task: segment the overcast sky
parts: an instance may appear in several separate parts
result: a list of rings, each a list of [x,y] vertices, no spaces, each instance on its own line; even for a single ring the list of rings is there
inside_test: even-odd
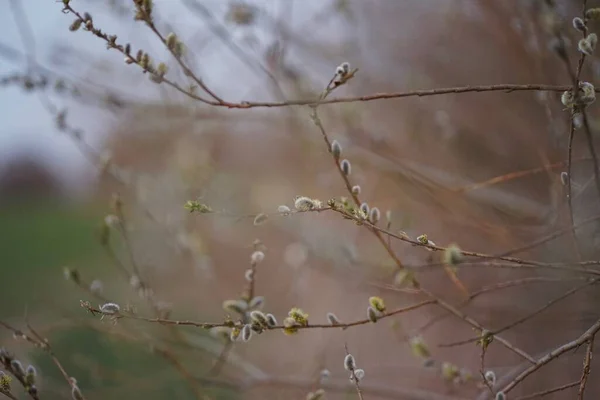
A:
[[[88,33],[83,31],[72,33],[67,30],[74,17],[62,14],[60,1],[42,0],[7,0],[0,4],[0,52],[0,56],[0,75],[5,76],[12,73],[26,71],[27,59],[6,57],[6,47],[17,49],[21,52],[28,48],[24,44],[9,2],[19,3],[33,29],[35,62],[61,74],[88,82],[93,81],[105,82],[107,86],[125,88],[125,92],[131,92],[131,88],[135,88],[135,96],[156,96],[156,88],[136,71],[122,63],[122,57],[113,51],[107,51],[102,42]],[[14,157],[25,152],[49,163],[49,167],[73,184],[85,178],[84,173],[88,165],[70,139],[60,134],[54,127],[52,118],[42,106],[37,96],[12,86],[0,88],[0,167]],[[241,66],[232,53],[224,50],[217,40],[204,40],[214,36],[199,18],[187,18],[191,15],[182,5],[180,0],[155,0],[156,8],[162,21],[169,21],[184,40],[197,42],[202,46],[203,56],[201,74],[215,90],[233,100],[246,99],[252,91],[252,80],[257,74]],[[118,34],[120,39],[156,52],[164,51],[142,24],[134,22],[130,16],[119,18],[101,6],[107,2],[96,0],[72,0],[73,7],[80,11],[90,11],[97,25],[107,32]],[[99,120],[104,125],[111,120],[91,108],[66,103],[75,110],[69,116],[69,122],[76,126],[85,126],[88,137],[100,134],[103,129],[89,129],[97,125],[89,122]],[[316,10],[324,5],[322,1],[294,1],[292,11],[293,19],[285,21],[293,26],[301,26],[305,17],[311,17]],[[217,18],[223,19],[229,3],[225,0],[199,0],[211,10]],[[282,15],[282,0],[254,0],[248,2],[259,5],[272,15]],[[268,33],[254,29],[250,32],[257,40],[255,53],[260,53],[269,41]],[[57,50],[63,47],[72,47],[81,50],[92,57],[82,60]],[[248,47],[245,40],[249,31],[242,28],[236,28],[231,31],[243,46]],[[286,11],[291,11],[286,4]]]

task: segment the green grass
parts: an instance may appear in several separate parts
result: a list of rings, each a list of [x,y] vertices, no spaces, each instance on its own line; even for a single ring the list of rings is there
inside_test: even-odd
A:
[[[101,214],[88,208],[49,201],[44,202],[20,201],[0,205],[0,273],[2,284],[0,299],[0,317],[9,317],[22,315],[26,305],[33,308],[44,303],[48,296],[53,296],[53,301],[60,301],[55,294],[63,293],[67,284],[63,279],[62,268],[66,265],[81,266],[85,265],[86,270],[97,267],[98,261],[103,255],[95,234]]]
[[[66,320],[65,316],[94,318],[79,307],[78,300],[83,298],[81,290],[63,277],[63,266],[76,267],[88,281],[98,276],[109,278],[115,271],[106,268],[110,262],[99,243],[97,233],[105,211],[91,206],[79,206],[50,201],[15,201],[0,205],[0,274],[1,278],[0,319],[10,320],[19,327],[23,326],[22,318],[26,308],[29,315],[33,315],[32,325],[43,328],[48,323]],[[47,333],[53,350],[69,373],[76,377],[79,385],[88,399],[110,398],[177,399],[195,399],[189,385],[173,367],[160,356],[151,352],[147,344],[122,341],[109,334],[84,327],[63,327]],[[31,347],[30,359],[40,372],[43,398],[48,399],[70,398],[70,389],[51,359],[42,350]],[[196,377],[200,377],[211,367],[207,358],[195,353],[181,357]],[[213,398],[233,399],[237,397],[235,391],[229,388],[205,387],[206,393]],[[105,327],[110,331],[110,321]]]

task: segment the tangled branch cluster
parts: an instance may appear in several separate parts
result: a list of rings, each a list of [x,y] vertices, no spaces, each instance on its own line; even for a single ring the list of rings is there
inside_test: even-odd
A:
[[[310,213],[328,213],[368,231],[385,251],[394,264],[394,287],[409,291],[421,300],[409,305],[390,309],[382,297],[372,296],[365,300],[363,318],[344,322],[332,311],[322,316],[310,316],[298,306],[290,307],[288,314],[281,317],[269,311],[265,297],[256,293],[256,281],[260,274],[260,265],[266,257],[264,244],[257,240],[244,275],[246,285],[237,298],[223,299],[223,320],[211,322],[172,319],[169,305],[161,303],[143,276],[143,272],[135,258],[128,237],[128,223],[120,197],[113,199],[112,212],[103,223],[100,242],[141,299],[151,306],[153,315],[142,315],[133,308],[104,297],[102,281],[87,282],[75,269],[66,269],[65,276],[92,297],[98,306],[83,300],[80,305],[92,314],[116,324],[123,320],[132,320],[161,325],[176,339],[180,336],[177,326],[190,326],[205,329],[225,343],[215,370],[227,362],[227,356],[233,347],[278,332],[296,336],[309,329],[345,330],[371,324],[426,307],[436,307],[467,324],[477,333],[462,342],[442,344],[447,347],[473,343],[479,347],[481,356],[477,374],[450,362],[437,360],[421,335],[413,335],[408,341],[413,354],[428,368],[435,368],[442,379],[455,384],[472,384],[481,390],[481,398],[507,399],[514,388],[545,365],[582,346],[586,347],[581,378],[527,397],[540,396],[576,387],[582,400],[590,375],[594,341],[600,327],[600,320],[568,342],[540,356],[535,356],[506,339],[503,333],[542,312],[562,300],[600,281],[599,260],[581,260],[573,263],[549,263],[517,257],[512,255],[565,235],[570,235],[583,226],[600,220],[597,215],[575,225],[571,203],[572,145],[577,126],[583,127],[594,166],[594,181],[600,195],[599,168],[587,110],[595,102],[597,89],[592,83],[580,79],[585,59],[593,55],[597,44],[597,35],[589,29],[592,22],[600,20],[600,9],[588,9],[584,3],[583,14],[572,21],[573,26],[582,36],[578,43],[580,56],[577,67],[573,67],[566,51],[565,33],[557,27],[553,49],[568,69],[569,85],[518,85],[506,84],[375,94],[356,97],[335,98],[330,97],[337,89],[359,78],[358,69],[345,62],[332,69],[332,77],[315,99],[278,102],[231,102],[218,95],[193,69],[186,60],[187,47],[175,32],[163,32],[156,21],[153,0],[134,0],[134,19],[144,24],[162,44],[191,84],[178,83],[164,61],[157,61],[151,54],[104,31],[89,13],[77,11],[70,0],[62,0],[62,11],[73,18],[68,29],[73,32],[82,30],[103,41],[107,49],[122,56],[126,65],[136,67],[155,84],[163,85],[207,106],[234,109],[305,106],[347,193],[328,200],[299,195],[288,205],[280,205],[274,213],[259,212],[248,215],[258,227],[275,217],[288,218]],[[339,141],[332,137],[319,114],[320,107],[329,104],[476,92],[512,92],[517,91],[544,91],[562,93],[560,97],[569,114],[570,130],[566,169],[560,177],[567,190],[567,201],[571,222],[568,228],[504,254],[488,254],[461,248],[454,244],[439,247],[425,233],[413,238],[404,232],[392,229],[391,215],[363,198],[363,189],[354,179],[354,169]],[[498,329],[487,327],[460,310],[480,295],[510,287],[551,280],[547,278],[529,278],[499,283],[474,292],[459,278],[458,269],[475,263],[496,268],[569,270],[582,283],[536,310]],[[25,367],[3,348],[0,357],[4,370],[0,375],[0,393],[9,398],[16,398],[10,389],[16,379],[32,399],[39,399],[34,366]],[[70,125],[65,111],[47,102],[47,109],[55,115],[57,128],[72,137],[86,155],[102,170],[127,186],[117,167],[85,143],[83,131]],[[418,273],[426,267],[443,267],[450,281],[464,297],[462,304],[454,305],[435,294],[420,281]],[[517,374],[503,379],[494,371],[487,368],[485,360],[487,350],[496,344],[517,355],[526,365]],[[29,327],[31,334],[26,334],[4,322],[3,327],[47,352],[61,371],[70,387],[73,399],[84,399],[75,379],[66,373],[46,340]],[[440,263],[417,267],[408,265],[395,251],[392,243],[403,243],[442,255]],[[369,375],[367,368],[359,368],[355,358],[345,346],[345,359],[338,364],[350,373],[349,383],[360,399],[371,389],[364,387]],[[176,367],[189,382],[199,399],[203,389],[172,353],[172,348],[165,347],[154,349]],[[27,76],[11,76],[0,81],[2,85],[17,84],[30,91],[43,90],[48,81]],[[183,205],[190,213],[233,216],[226,211],[217,211],[197,198]],[[127,244],[129,260],[123,263],[111,246],[109,237],[116,234]],[[229,17],[243,25],[254,20],[253,9],[238,5]],[[327,385],[328,372],[322,374],[319,387],[307,393],[307,399],[315,400],[323,397],[332,386]],[[146,215],[158,222],[151,212],[145,210]]]

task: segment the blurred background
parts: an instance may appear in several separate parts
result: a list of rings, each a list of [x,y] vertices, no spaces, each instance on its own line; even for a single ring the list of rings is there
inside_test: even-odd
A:
[[[326,312],[334,312],[344,323],[365,318],[369,296],[382,296],[391,310],[424,300],[394,283],[394,263],[371,232],[333,213],[308,213],[272,218],[257,226],[252,215],[275,212],[281,204],[292,208],[296,195],[326,200],[348,195],[307,106],[237,110],[207,106],[147,77],[138,66],[124,64],[122,55],[85,30],[68,31],[75,16],[63,13],[61,1],[8,0],[0,4],[0,266],[0,319],[24,330],[28,322],[51,343],[54,352],[88,399],[299,399],[323,386],[329,398],[357,398],[343,365],[346,345],[366,374],[362,386],[368,399],[474,399],[490,395],[480,383],[481,349],[473,343],[452,347],[439,346],[473,337],[471,326],[433,306],[348,330],[310,329],[293,336],[268,331],[246,343],[227,344],[207,331],[192,327],[169,327],[124,318],[115,325],[85,311],[80,300],[95,306],[109,300],[147,317],[219,322],[226,316],[222,301],[239,298],[247,285],[244,275],[258,239],[267,257],[257,268],[255,294],[265,297],[264,309],[282,321],[292,306],[304,309],[313,323],[326,323]],[[320,93],[343,61],[360,71],[335,93],[339,97],[468,85],[517,84],[570,85],[570,76],[551,46],[556,30],[566,34],[571,65],[576,66],[578,33],[570,23],[581,11],[580,0],[239,0],[154,0],[155,25],[164,35],[173,30],[186,47],[185,60],[213,91],[230,102],[311,99]],[[497,255],[511,251],[571,226],[561,174],[566,168],[570,120],[557,92],[530,92],[457,94],[323,105],[318,110],[330,138],[338,140],[352,165],[351,181],[362,186],[361,197],[390,216],[391,230],[415,238],[424,233],[437,244]],[[527,278],[531,281],[481,295],[461,310],[481,324],[496,330],[529,314],[584,282],[586,276],[571,270],[495,268],[473,262],[458,269],[458,277],[472,292],[497,283]],[[536,358],[577,337],[598,319],[598,287],[589,285],[502,334],[504,338]],[[191,82],[150,29],[134,17],[134,3],[127,0],[71,0],[74,10],[91,13],[95,26],[170,66],[167,77],[187,88]],[[599,259],[600,226],[588,222],[574,235],[566,234],[514,254],[518,257],[556,263]],[[461,294],[440,264],[441,255],[394,240],[391,246],[403,263],[414,268],[423,286],[454,305],[461,304]],[[582,129],[577,129],[573,146],[572,201],[575,224],[596,216],[599,208],[590,155]],[[40,393],[44,399],[70,398],[70,389],[46,353],[0,330],[0,343],[25,363],[38,367]],[[585,351],[583,347],[539,370],[510,393],[510,399],[579,380]],[[504,386],[528,364],[495,341],[487,351],[485,364]],[[408,338],[420,335],[428,345],[433,367],[412,353]],[[600,73],[598,58],[587,57],[581,78],[594,83]],[[210,214],[190,213],[183,205],[194,199],[219,212]],[[584,398],[600,396],[596,362]],[[595,142],[600,121],[594,104],[587,110]],[[546,396],[550,399],[574,399],[576,387]],[[319,381],[322,369],[331,371],[328,382]]]

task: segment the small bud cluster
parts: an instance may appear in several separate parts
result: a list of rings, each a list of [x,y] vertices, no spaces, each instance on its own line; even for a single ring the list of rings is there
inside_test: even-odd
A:
[[[255,271],[252,269],[247,269],[245,272],[244,276],[245,278],[248,282],[252,282],[254,278]]]
[[[250,319],[251,323],[245,325],[242,331],[242,337],[244,341],[246,341],[244,333],[245,328],[247,332],[246,335],[249,335],[253,332],[259,334],[273,327],[277,326],[277,321],[273,314],[268,313],[266,314],[258,310],[255,310],[250,313]]]
[[[572,20],[572,24],[575,29],[581,32],[585,33],[587,29],[585,22],[580,17],[576,17]]]
[[[327,203],[330,208],[347,214],[346,218],[353,219],[357,225],[361,225],[367,222],[375,226],[380,221],[381,213],[377,207],[370,208],[367,202],[363,202],[357,207],[351,199],[342,196],[338,199],[330,199]],[[354,196],[359,194],[353,191]]]
[[[303,327],[308,326],[308,314],[299,308],[295,307],[288,312],[288,317],[285,318],[283,322],[284,328],[284,333],[288,335],[294,334],[298,332],[299,327]]]
[[[429,240],[428,235],[426,234],[422,234],[416,238],[417,242],[418,242],[422,245],[427,246],[436,246],[436,245],[433,241]],[[433,251],[432,249],[428,248],[429,251]]]
[[[594,8],[586,10],[584,17],[585,15],[585,21],[600,21],[600,8]]]
[[[346,82],[349,78],[351,73],[350,68],[350,64],[347,62],[343,62],[343,63],[339,65],[336,69],[335,75],[333,81],[333,83],[337,86],[338,86]]]
[[[114,315],[119,313],[120,311],[120,307],[118,304],[114,303],[105,303],[99,307],[101,313],[107,315]]]
[[[11,389],[10,385],[12,380],[11,376],[2,371],[0,371],[0,392],[9,393],[10,393]]]
[[[78,31],[81,26],[83,21],[80,19],[78,18],[74,20],[69,27],[69,30],[72,32]]]
[[[163,82],[164,78],[164,77],[168,71],[168,67],[164,62],[160,62],[155,70],[151,68],[146,68],[150,73],[149,77],[152,82],[159,84]]]
[[[579,90],[577,94],[577,97],[574,95],[572,90],[565,91],[561,96],[561,101],[563,105],[570,109],[577,109],[585,107],[590,104],[596,101],[595,87],[591,83],[587,82],[579,82]]]
[[[364,202],[360,204],[359,209],[360,212],[359,215],[362,219],[367,219],[368,216],[370,211],[370,207],[369,207],[368,203]]]
[[[341,322],[337,316],[334,313],[330,312],[326,315],[328,321],[330,325],[335,326],[340,325],[341,323]]]
[[[109,302],[99,306],[99,310],[102,315],[100,320],[102,320],[106,317],[115,325],[120,317],[121,308],[118,304]]]
[[[324,369],[320,371],[320,377],[319,381],[321,384],[326,383],[329,379],[331,375],[330,371],[328,369]]]
[[[257,250],[253,252],[251,256],[251,264],[253,265],[257,265],[261,263],[264,260],[265,256],[264,252],[260,250]]]
[[[342,152],[342,148],[340,144],[337,140],[332,140],[330,151],[336,160],[339,160],[340,157]]]
[[[197,212],[202,214],[207,213],[212,213],[213,211],[211,207],[196,200],[190,200],[185,203],[184,208],[186,209],[191,213]]]
[[[85,12],[83,18],[84,29],[90,31],[94,31],[93,20],[91,14],[90,14],[87,12]]]
[[[343,159],[340,163],[340,168],[341,170],[345,176],[349,176],[351,173],[351,164],[349,160],[345,159]]]
[[[237,341],[240,337],[244,342],[249,341],[254,332],[259,334],[266,330],[277,326],[277,319],[271,314],[266,314],[259,310],[264,306],[265,300],[263,296],[251,296],[252,290],[249,289],[248,294],[244,294],[241,299],[232,299],[223,301],[223,309],[229,314],[238,314],[242,322],[234,323],[228,315],[227,326],[213,328],[212,333],[216,336],[226,341]],[[264,249],[260,241],[256,240],[254,243],[255,250],[250,257],[251,269],[246,270],[245,277],[249,284],[251,289],[252,288],[255,271],[255,267],[264,260],[265,256],[264,252],[258,249]]]
[[[322,203],[319,199],[314,199],[304,196],[296,196],[294,199],[294,206],[296,210],[304,212],[309,211],[318,210],[322,207]]]
[[[243,26],[251,25],[255,22],[257,14],[257,8],[245,2],[241,1],[234,1],[230,3],[228,11],[226,16],[226,20],[235,24]]]
[[[415,356],[422,359],[427,360],[431,359],[431,354],[422,336],[414,336],[409,339],[409,343],[412,351]]]
[[[268,215],[267,215],[263,213],[260,213],[256,215],[253,222],[254,226],[258,226],[264,224],[268,219]]]
[[[375,226],[381,218],[381,212],[377,207],[369,208],[368,203],[362,203],[358,209],[355,209],[354,205],[342,197],[341,202],[342,208],[349,214],[357,218],[357,224],[362,224],[362,221],[368,221]],[[344,176],[347,177],[351,175],[352,167],[350,161],[347,159],[340,160],[342,152],[342,148],[337,140],[333,140],[331,144],[330,151],[334,158],[338,163],[338,167]],[[359,196],[361,192],[361,187],[358,185],[354,185],[351,189],[352,196]],[[328,205],[332,208],[337,209],[339,204],[333,199],[328,202]],[[343,70],[341,66],[337,70]]]
[[[309,392],[306,397],[306,400],[320,400],[324,399],[325,395],[325,390],[321,388],[313,392]]]
[[[409,270],[405,268],[403,268],[397,272],[394,278],[394,285],[399,286],[397,287],[402,287],[408,284],[414,286],[418,285],[414,275],[414,272]]]
[[[225,311],[229,313],[245,314],[248,308],[248,304],[246,301],[242,300],[225,300],[222,306]]]
[[[441,375],[444,380],[451,382],[457,385],[471,381],[472,375],[468,370],[461,368],[451,363],[447,362],[443,362],[441,366]]]
[[[384,301],[379,297],[374,296],[369,298],[369,306],[367,310],[367,315],[369,320],[374,323],[380,318],[384,315],[386,308]]]
[[[377,225],[377,224],[381,218],[380,210],[376,207],[370,208],[367,202],[362,202],[359,208],[359,217],[364,220],[368,220],[372,225]]]
[[[70,380],[72,390],[71,391],[71,396],[73,400],[84,400],[84,397],[79,387],[75,378],[71,377]]]
[[[369,214],[369,222],[374,225],[377,225],[381,217],[381,214],[378,208],[376,207],[372,207]]]
[[[456,266],[462,262],[463,258],[463,254],[459,247],[456,245],[451,245],[445,249],[444,252],[444,262],[450,266]]]
[[[35,385],[37,377],[37,372],[36,368],[32,365],[28,365],[28,366],[25,371],[25,381],[28,388],[36,387],[35,386]]]
[[[273,314],[268,313],[266,314],[259,310],[264,304],[264,297],[260,296],[256,296],[249,301],[241,300],[227,300],[223,302],[223,307],[226,312],[231,313],[239,314],[243,321],[248,321],[238,325],[229,319],[230,326],[215,327],[211,330],[213,335],[226,341],[236,341],[240,338],[245,342],[249,341],[254,332],[259,334],[266,330],[277,326],[277,321]]]
[[[286,216],[291,214],[291,210],[288,206],[284,205],[280,205],[277,210],[281,215]]]
[[[179,58],[183,56],[185,49],[185,48],[183,44],[179,39],[175,33],[171,32],[167,36],[165,40],[165,43],[167,47],[172,53],[174,56]]]
[[[595,48],[597,44],[598,37],[595,33],[591,33],[582,39],[578,42],[578,47],[579,51],[586,55],[591,56],[594,52]]]
[[[494,371],[490,370],[489,370],[485,372],[484,376],[486,383],[493,387],[495,385],[496,381],[496,375]]]
[[[478,345],[485,349],[493,342],[494,337],[493,333],[489,331],[484,329],[484,330],[479,331],[479,337],[476,343]]]
[[[347,177],[351,175],[352,169],[352,165],[348,159],[342,159],[340,162],[340,158],[342,153],[342,148],[340,144],[336,139],[331,142],[330,152],[338,164],[338,167],[343,174],[343,175]],[[360,187],[356,186],[351,190],[360,192]]]
[[[33,365],[29,365],[25,368],[20,360],[17,359],[4,348],[0,348],[0,362],[6,369],[6,370],[22,383],[25,390],[32,398],[37,398],[38,390],[36,386],[37,380],[37,370]],[[11,383],[12,379],[10,375],[6,374],[4,371],[0,371],[0,393],[10,393],[11,389]]]
[[[136,20],[145,21],[151,24],[152,20],[153,2],[152,0],[134,0],[135,8],[136,6],[136,11],[134,19]]]
[[[363,379],[365,375],[365,371],[363,369],[357,368],[356,362],[354,356],[351,354],[347,354],[344,359],[344,368],[351,373],[349,378],[351,382],[359,382]]]
[[[427,245],[431,242],[428,239],[428,235],[426,234],[422,234],[417,237],[417,241],[421,244],[423,245]]]
[[[562,173],[561,171],[560,177],[562,185],[565,186],[568,184],[569,180],[569,176],[567,172],[563,171]]]
[[[241,332],[242,341],[247,342],[251,339],[252,333],[251,325],[247,324],[245,324],[242,329]]]

